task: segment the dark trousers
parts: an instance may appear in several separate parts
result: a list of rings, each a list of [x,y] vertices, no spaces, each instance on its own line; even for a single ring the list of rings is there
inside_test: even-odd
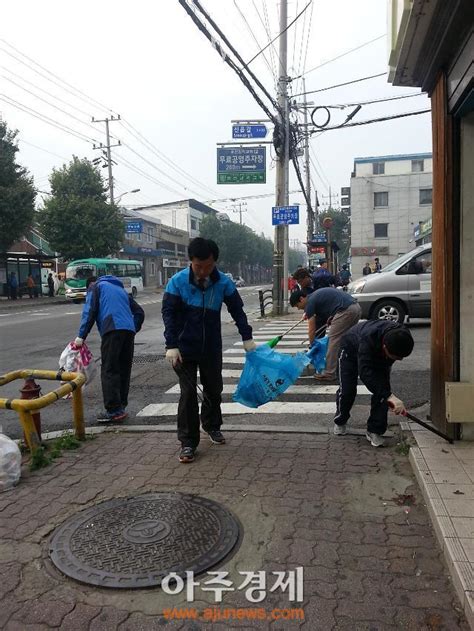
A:
[[[107,412],[115,412],[121,409],[125,409],[128,403],[128,396],[130,381],[134,350],[134,341],[135,333],[127,330],[118,330],[107,333],[103,336],[101,346],[101,354],[102,360],[101,373],[101,377],[104,405]]]
[[[200,440],[200,419],[204,431],[219,430],[222,424],[221,397],[223,387],[222,374],[222,356],[218,355],[195,360],[183,358],[183,363],[179,364],[175,369],[178,376],[181,392],[178,408],[178,439],[184,447],[196,448]],[[204,393],[200,417],[197,395],[197,373],[198,367],[203,393]]]
[[[350,412],[355,400],[357,394],[358,376],[358,360],[357,356],[342,348],[340,352],[338,360],[339,374],[339,387],[336,396],[336,404],[337,408],[334,420],[335,424],[340,425],[346,424],[350,417]],[[388,402],[380,402],[380,397],[372,394],[370,415],[367,424],[367,431],[381,435],[387,430]]]

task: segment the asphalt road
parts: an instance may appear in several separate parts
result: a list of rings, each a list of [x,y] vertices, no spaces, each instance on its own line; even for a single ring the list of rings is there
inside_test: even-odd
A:
[[[21,368],[57,370],[59,357],[66,344],[76,336],[79,324],[82,306],[73,304],[41,305],[22,301],[22,305],[17,308],[2,309],[0,304],[0,374]],[[137,336],[129,404],[130,424],[150,424],[174,422],[173,418],[160,419],[134,416],[147,405],[169,400],[166,391],[176,384],[176,375],[164,359],[163,325],[161,318],[161,294],[142,294],[139,300],[145,309],[146,319],[143,329]],[[392,378],[393,390],[411,407],[415,407],[429,400],[430,332],[429,322],[417,321],[410,324],[415,341],[415,351],[409,359],[396,363]],[[42,411],[43,432],[70,428],[72,424],[71,401],[62,400]],[[96,425],[96,414],[102,409],[100,379],[96,378],[84,391],[86,425]],[[247,287],[240,290],[247,314],[255,330],[263,326],[259,312],[257,287]],[[222,327],[224,349],[232,347],[241,338],[224,307],[222,313]],[[21,434],[16,412],[0,409],[0,424],[7,435],[18,438]],[[100,368],[100,339],[95,327],[87,341]],[[0,396],[12,398],[19,396],[20,382],[13,382],[0,388]],[[275,424],[275,417],[270,414],[258,414],[258,424]],[[244,424],[255,423],[254,417],[245,415],[238,418],[234,416],[229,421]],[[41,381],[43,393],[57,386],[57,382]],[[304,394],[297,396],[297,401],[311,401],[315,398]],[[283,415],[278,413],[278,423],[291,422]],[[334,401],[334,395],[319,397],[324,401]],[[295,401],[296,397],[288,393],[286,400]],[[226,394],[223,401],[231,401],[231,394]],[[312,422],[308,413],[307,423]]]

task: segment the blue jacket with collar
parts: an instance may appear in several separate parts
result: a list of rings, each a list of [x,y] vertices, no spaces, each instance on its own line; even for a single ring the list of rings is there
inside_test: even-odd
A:
[[[164,335],[166,343],[166,348],[178,348],[183,356],[197,359],[208,354],[218,354],[222,352],[221,322],[220,313],[223,302],[235,322],[241,336],[244,341],[252,338],[252,329],[243,310],[243,302],[233,282],[216,268],[211,273],[207,287],[202,290],[198,285],[193,273],[191,266],[175,274],[169,281],[165,290],[162,306],[162,314],[165,326]]]
[[[119,330],[128,330],[135,333],[140,330],[144,320],[144,311],[125,290],[121,281],[113,276],[107,275],[99,278],[95,283],[91,284],[87,292],[86,303],[83,310],[78,337],[85,339],[96,321],[101,337],[112,331]]]

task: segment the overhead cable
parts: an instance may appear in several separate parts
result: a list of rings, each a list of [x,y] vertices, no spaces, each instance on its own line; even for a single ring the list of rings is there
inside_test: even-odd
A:
[[[300,96],[322,92],[352,84],[376,78],[387,75],[387,72],[383,72],[378,74],[368,76],[357,79],[334,85],[322,88],[315,90],[298,93],[293,95],[293,98]]]
[[[328,131],[350,127],[365,125],[380,122],[384,122],[390,120],[424,114],[426,113],[430,113],[432,109],[427,109],[418,111],[408,112],[400,114],[383,117],[351,123],[341,125],[332,127],[326,127],[322,129],[313,130],[309,133],[322,133]]]
[[[240,8],[236,0],[234,0],[234,4],[248,31],[255,42],[260,49],[260,43],[257,37],[251,27],[245,15]],[[271,65],[269,61],[265,55],[262,55],[268,68],[275,81],[278,79],[275,67]]]

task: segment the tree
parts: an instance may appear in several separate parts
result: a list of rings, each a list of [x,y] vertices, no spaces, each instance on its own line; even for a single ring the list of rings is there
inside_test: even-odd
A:
[[[330,232],[331,241],[335,241],[340,249],[338,256],[339,262],[346,262],[349,255],[350,245],[350,220],[348,215],[344,212],[340,210],[330,208],[324,212],[320,219],[320,223],[322,224],[323,218],[328,216],[333,219],[333,225]]]
[[[33,183],[33,179],[29,176],[27,170],[16,163],[15,154],[19,151],[15,140],[18,132],[9,130],[4,122],[0,121],[0,252],[5,252],[12,243],[23,235],[32,226],[35,210],[35,200],[36,194]]]
[[[52,196],[46,201],[44,209],[40,213],[40,223],[45,237],[54,249],[67,260],[94,257],[102,257],[112,254],[118,250],[123,237],[124,229],[123,220],[117,207],[107,202],[104,184],[100,173],[89,160],[74,157],[72,161],[58,170],[54,169],[50,177]]]

